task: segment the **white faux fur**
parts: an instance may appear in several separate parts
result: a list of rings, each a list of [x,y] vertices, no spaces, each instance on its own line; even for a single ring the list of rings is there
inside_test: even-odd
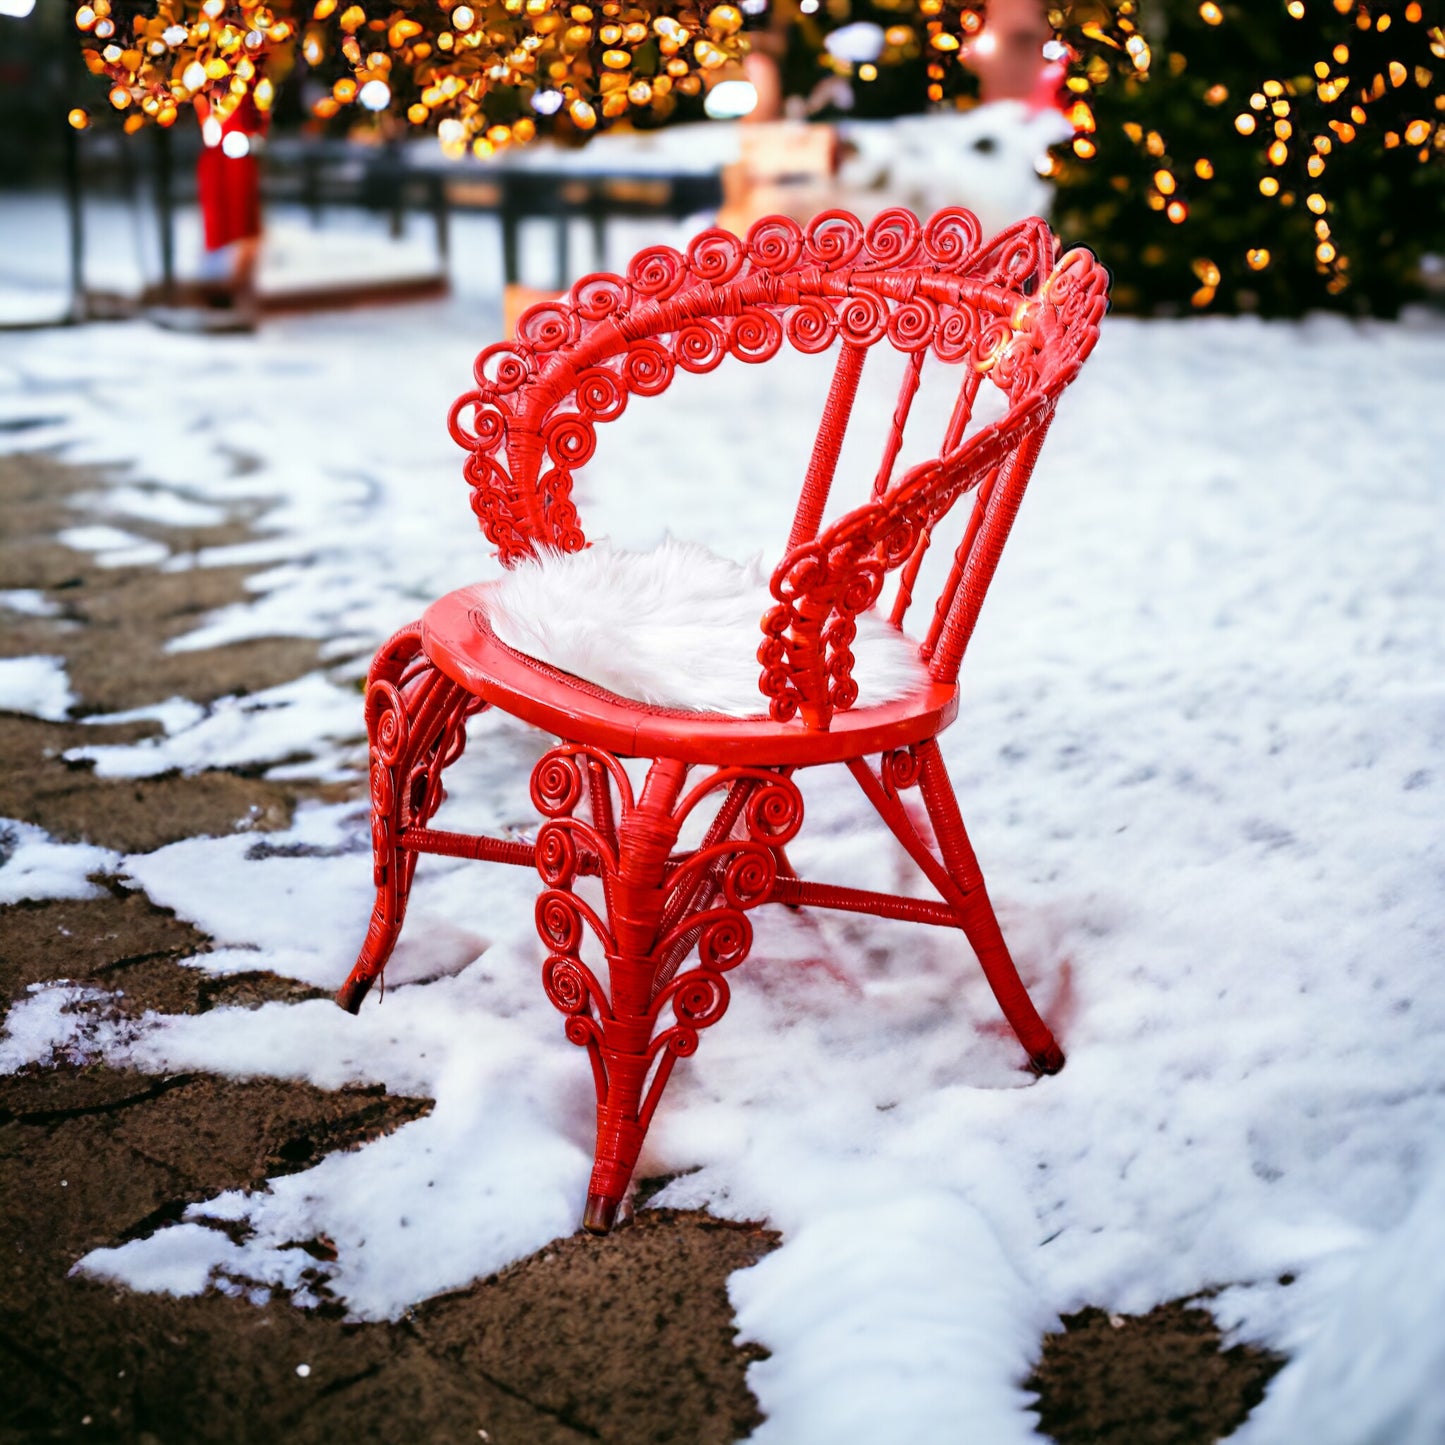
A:
[[[744,567],[701,546],[668,538],[650,553],[622,550],[603,540],[576,554],[548,550],[515,566],[490,594],[489,616],[496,635],[510,647],[620,695],[653,704],[741,717],[766,714],[767,702],[759,688],[760,618],[775,604],[758,558]],[[860,706],[875,705],[907,694],[927,679],[913,642],[872,612],[857,618],[858,635],[853,647]]]

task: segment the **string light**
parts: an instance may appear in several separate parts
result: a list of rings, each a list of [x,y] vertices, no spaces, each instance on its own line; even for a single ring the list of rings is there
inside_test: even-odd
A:
[[[635,112],[664,117],[683,98],[735,81],[746,44],[745,17],[783,3],[826,36],[852,20],[833,0],[331,0],[86,0],[73,11],[88,69],[103,82],[108,109],[127,130],[172,123],[200,97],[221,124],[249,94],[263,113],[271,108],[275,81],[299,56],[326,86],[312,108],[321,120],[369,110],[436,133],[447,153],[489,155],[555,126],[584,134]],[[1445,35],[1416,0],[1288,0],[1284,11],[1320,49],[1245,86],[1211,77],[1185,78],[1216,124],[1215,135],[1171,156],[1169,136],[1129,121],[1124,130],[1144,162],[1137,171],[1108,178],[1118,192],[1139,184],[1153,223],[1199,227],[1203,194],[1228,204],[1231,154],[1243,143],[1260,159],[1250,186],[1279,206],[1302,205],[1315,219],[1333,210],[1329,182],[1343,183],[1350,167],[1325,169],[1333,147],[1368,143],[1398,163],[1445,161]],[[1080,165],[1098,164],[1118,135],[1100,135],[1099,93],[1107,86],[1139,87],[1182,76],[1193,59],[1180,39],[1156,53],[1142,0],[1044,0],[1053,35],[1048,59],[1066,63],[1066,114],[1074,133],[1039,169],[1065,186]],[[948,71],[987,41],[985,0],[879,0],[878,52],[827,54],[827,67],[869,84],[889,65],[923,64],[929,101],[946,102]],[[1185,20],[1215,48],[1248,45],[1238,7],[1202,0]],[[1344,239],[1304,230],[1314,261],[1344,286],[1349,266]],[[1195,305],[1211,305],[1227,283],[1196,272]],[[1253,245],[1243,259],[1251,271],[1270,265],[1269,249]],[[90,117],[78,107],[69,123],[83,129]]]
[[[332,71],[328,90],[311,107],[326,120],[355,105],[374,112],[396,108],[411,126],[435,128],[445,150],[458,154],[477,141],[488,153],[536,135],[535,115],[565,114],[582,131],[635,109],[666,114],[681,96],[701,93],[704,74],[742,58],[743,12],[731,3],[706,5],[695,0],[602,0],[595,6],[560,0],[494,0],[486,6],[452,0],[394,0],[390,7],[324,0],[89,0],[74,12],[87,68],[107,81],[109,104],[141,124],[171,125],[192,101],[203,98],[222,124],[248,94],[264,114],[275,95],[270,73],[288,69],[297,50],[314,71]],[[129,19],[122,25],[112,6],[123,7]],[[533,106],[534,96],[560,97]]]

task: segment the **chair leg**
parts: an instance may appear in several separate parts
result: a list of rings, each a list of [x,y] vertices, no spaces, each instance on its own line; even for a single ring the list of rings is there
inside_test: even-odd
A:
[[[543,756],[533,773],[532,798],[548,820],[538,832],[535,857],[545,887],[537,902],[538,934],[549,951],[542,978],[551,1002],[567,1016],[566,1036],[589,1052],[597,1095],[597,1138],[583,1227],[596,1234],[610,1230],[631,1178],[643,1141],[676,1059],[696,1052],[699,1032],[722,1018],[731,996],[724,974],[745,961],[753,934],[744,912],[767,900],[778,873],[773,853],[791,838],[801,821],[801,798],[788,777],[767,770],[734,768],[715,771],[683,795],[689,767],[668,758],[654,761],[636,800],[619,761],[599,748],[566,743]],[[721,819],[697,850],[681,859],[671,856],[684,819],[704,797],[723,791]],[[572,890],[577,875],[600,872],[605,896],[605,920]],[[607,961],[606,989],[579,955],[585,930],[596,936]],[[597,785],[599,768],[609,773],[621,800],[615,821],[609,795]],[[585,791],[591,796],[591,824],[573,814]],[[683,956],[696,947],[697,966],[673,975]],[[743,836],[733,836],[733,822],[740,822]]]
[[[918,780],[943,860],[958,895],[950,900],[959,912],[961,926],[974,950],[1001,1009],[1029,1057],[1031,1067],[1039,1074],[1054,1074],[1064,1066],[1064,1054],[1032,1002],[1012,960],[994,912],[974,850],[968,838],[943,760],[935,739],[917,748],[920,765]]]
[[[432,666],[422,650],[419,625],[414,624],[397,633],[378,653],[369,672],[365,712],[370,748],[370,780],[374,877],[377,893],[367,933],[354,968],[336,996],[338,1004],[354,1014],[389,959],[402,926],[418,854],[402,842],[406,829],[424,826],[443,800],[442,772],[464,749],[466,719],[484,704]]]

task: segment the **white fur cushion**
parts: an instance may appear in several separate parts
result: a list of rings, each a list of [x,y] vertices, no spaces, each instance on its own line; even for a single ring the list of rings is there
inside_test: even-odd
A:
[[[494,632],[507,646],[615,693],[653,704],[741,717],[767,714],[767,701],[758,686],[762,615],[775,605],[758,558],[744,568],[697,545],[668,539],[650,553],[627,552],[603,540],[578,553],[544,552],[513,567],[490,594],[489,615]],[[874,705],[908,694],[927,679],[914,643],[873,612],[857,618],[858,635],[853,647],[860,706]]]

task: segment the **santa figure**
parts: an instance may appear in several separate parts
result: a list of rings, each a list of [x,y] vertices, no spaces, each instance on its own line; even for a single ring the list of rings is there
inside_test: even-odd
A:
[[[204,143],[197,165],[198,198],[202,217],[207,264],[202,271],[227,273],[225,299],[239,311],[253,316],[256,308],[255,280],[261,237],[260,181],[257,148],[268,121],[249,91],[223,120],[219,118],[202,95],[195,98]]]

